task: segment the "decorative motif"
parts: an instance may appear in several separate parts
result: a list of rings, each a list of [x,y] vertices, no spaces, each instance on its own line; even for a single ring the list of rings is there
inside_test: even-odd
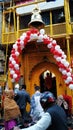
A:
[[[37,41],[35,42],[42,42],[47,45],[47,47],[51,50],[49,51],[53,54],[59,68],[59,70],[62,74],[62,77],[67,86],[69,86],[70,89],[73,89],[73,76],[71,67],[69,63],[66,59],[66,55],[65,54],[62,50],[58,44],[57,46],[56,40],[53,40],[49,35],[48,37],[45,33],[45,31],[46,30],[42,29],[39,31],[36,29],[31,29],[25,33],[23,33],[21,37],[17,40],[13,46],[9,60],[9,64],[10,76],[12,80],[12,82],[18,82],[20,78],[20,73],[19,62],[18,58],[23,49],[23,47],[24,49],[27,43],[28,45],[30,41],[35,40]]]

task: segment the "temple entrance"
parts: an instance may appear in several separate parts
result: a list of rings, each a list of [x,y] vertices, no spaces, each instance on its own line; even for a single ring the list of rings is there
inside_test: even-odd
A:
[[[42,92],[47,91],[51,91],[55,96],[56,97],[57,97],[56,84],[56,78],[55,74],[49,71],[50,70],[45,70],[44,72],[40,74],[39,78],[40,84],[40,91]],[[49,79],[45,76],[47,76],[48,73],[50,78]],[[48,86],[47,85],[49,85],[50,85],[50,89],[46,87]],[[47,82],[46,81],[47,78]],[[46,82],[47,84],[46,86]]]
[[[56,64],[53,64],[49,62],[42,62],[44,63],[36,64],[38,65],[34,67],[31,72],[30,79],[30,84],[29,85],[31,86],[29,86],[31,93],[30,91],[31,95],[34,93],[34,84],[39,85],[41,89],[41,92],[44,92],[45,91],[45,87],[44,78],[45,77],[47,72],[51,73],[50,72],[52,73],[52,85],[53,83],[52,87],[53,86],[51,91],[53,92],[56,97],[61,94],[64,94],[65,90],[65,86],[60,72],[59,73],[58,68]]]

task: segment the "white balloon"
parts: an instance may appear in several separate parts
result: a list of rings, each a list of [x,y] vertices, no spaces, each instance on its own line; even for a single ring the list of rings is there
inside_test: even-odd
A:
[[[47,45],[48,48],[52,48],[52,43],[51,43]]]
[[[72,91],[73,89],[73,84],[70,84],[69,87]]]
[[[71,73],[69,72],[67,72],[67,76],[71,76]]]
[[[68,83],[72,81],[72,77],[68,76],[70,77],[67,77],[67,79],[65,81]]]
[[[67,71],[65,70],[63,70],[62,73],[63,75],[67,75]]]
[[[43,42],[43,40],[39,39],[38,38],[37,43]]]
[[[46,39],[46,37],[49,41],[49,38],[46,34],[42,37]]]
[[[43,35],[41,33],[38,37],[37,43],[38,42],[43,42]]]
[[[19,56],[19,52],[17,50],[15,53],[16,56]]]
[[[68,84],[70,82],[67,80],[65,80],[65,83]]]
[[[67,60],[64,64],[65,67],[68,67],[69,66],[69,62]]]
[[[43,35],[41,33],[38,37],[38,39],[42,39],[41,40],[43,39]]]
[[[60,48],[59,44],[58,46],[57,44],[55,47],[55,51],[56,49],[58,51]]]
[[[9,59],[11,62],[13,59],[11,55]]]
[[[24,45],[24,41],[22,40],[20,40],[20,44]]]
[[[40,32],[40,34],[45,34],[45,30],[43,29],[41,29]]]
[[[61,59],[61,63],[65,64],[66,60],[67,59]]]
[[[26,37],[26,33],[21,34],[25,37],[24,38]]]
[[[62,53],[62,49],[58,49],[58,52]]]
[[[20,38],[20,40],[24,40],[25,37],[27,37],[22,35]]]
[[[15,64],[14,67],[17,68],[20,66],[17,64]]]
[[[38,39],[38,35],[35,33],[34,35],[33,33],[33,38],[36,39]]]
[[[13,59],[12,64],[15,65],[16,63],[15,59],[14,61]]]
[[[65,59],[68,57],[64,54],[62,54],[62,57]]]
[[[55,44],[56,46],[56,40],[53,40],[52,42],[53,46]]]
[[[17,74],[13,74],[13,77],[14,79],[17,78]]]
[[[36,39],[38,39],[38,35],[36,34],[31,34],[30,36],[30,40],[29,41]]]
[[[18,48],[16,43],[15,45],[14,43],[13,48],[16,49]]]
[[[61,61],[62,60],[61,57],[57,57],[56,59],[57,61]]]
[[[14,70],[11,70],[10,73],[11,74],[13,75],[15,72]]]
[[[62,72],[62,68],[59,68],[59,71]]]

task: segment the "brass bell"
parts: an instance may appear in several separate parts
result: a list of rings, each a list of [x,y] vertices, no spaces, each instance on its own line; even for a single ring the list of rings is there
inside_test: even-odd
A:
[[[35,7],[32,12],[33,13],[31,17],[31,21],[28,23],[28,27],[33,27],[38,28],[39,27],[43,28],[45,24],[42,20],[42,18],[40,14],[40,11],[38,7]]]

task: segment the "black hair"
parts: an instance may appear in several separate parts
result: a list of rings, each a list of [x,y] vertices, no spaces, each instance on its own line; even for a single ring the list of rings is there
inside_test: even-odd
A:
[[[24,83],[21,87],[23,87],[21,88],[26,90],[26,85]]]
[[[40,90],[40,87],[39,86],[35,86],[35,90]]]

